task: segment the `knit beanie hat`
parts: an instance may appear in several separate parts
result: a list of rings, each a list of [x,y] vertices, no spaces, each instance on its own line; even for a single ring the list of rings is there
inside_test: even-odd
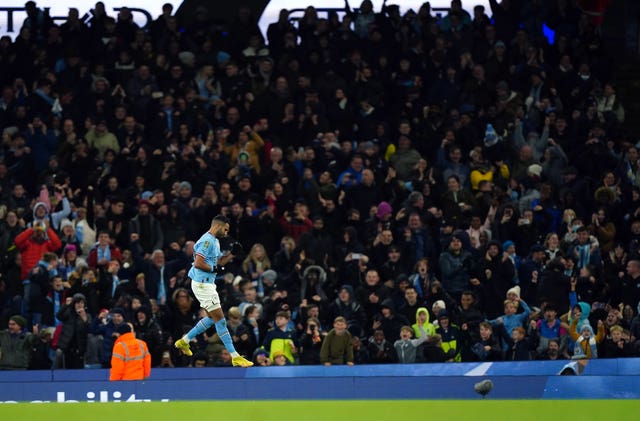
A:
[[[517,285],[511,288],[507,291],[507,296],[511,293],[513,293],[517,295],[517,297],[520,297],[521,291],[521,290],[520,286]]]
[[[20,325],[21,328],[24,328],[27,324],[27,320],[23,317],[19,315],[15,315],[11,317],[10,316],[10,320],[16,323],[16,324]]]

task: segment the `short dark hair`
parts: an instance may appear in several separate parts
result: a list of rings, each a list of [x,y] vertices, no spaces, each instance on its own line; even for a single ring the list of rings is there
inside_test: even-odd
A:
[[[41,260],[48,263],[54,261],[58,259],[57,255],[54,253],[49,252],[45,252],[43,255]]]
[[[222,215],[218,215],[214,217],[212,221],[212,224],[227,224],[229,223],[229,219],[226,216]]]
[[[275,316],[277,319],[277,317],[281,317],[285,318],[289,320],[291,317],[289,312],[287,311],[278,311]]]
[[[470,296],[475,300],[475,293],[473,291],[469,290],[464,290],[461,294],[461,295],[465,295]]]

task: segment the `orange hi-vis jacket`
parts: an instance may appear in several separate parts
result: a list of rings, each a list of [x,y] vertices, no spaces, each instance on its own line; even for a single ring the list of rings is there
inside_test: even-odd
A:
[[[116,340],[113,349],[111,362],[110,381],[125,380],[141,380],[149,377],[151,369],[151,357],[147,345],[144,341],[135,338],[135,333],[125,333]]]

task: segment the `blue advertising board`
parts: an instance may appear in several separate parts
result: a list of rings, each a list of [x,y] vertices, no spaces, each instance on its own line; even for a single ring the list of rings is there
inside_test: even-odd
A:
[[[336,399],[479,399],[473,388],[475,383],[484,379],[491,379],[495,385],[490,398],[504,399],[640,399],[640,359],[589,360],[581,376],[559,376],[558,374],[569,361],[439,364],[339,366],[326,367],[316,366],[260,367],[247,369],[227,368],[156,368],[149,379],[142,381],[108,382],[108,370],[0,371],[0,403],[23,402],[110,402],[196,400]]]

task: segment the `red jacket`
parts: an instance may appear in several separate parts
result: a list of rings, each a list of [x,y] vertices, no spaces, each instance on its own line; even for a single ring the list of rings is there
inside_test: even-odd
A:
[[[284,234],[291,237],[297,242],[301,235],[307,232],[312,230],[313,226],[313,222],[308,218],[306,218],[302,221],[298,221],[293,218],[289,222],[286,218],[284,214],[283,214],[279,221],[281,227],[284,232]]]
[[[151,356],[148,350],[147,344],[143,341],[136,338],[134,333],[125,333],[116,339],[113,349],[111,361],[110,377],[109,381],[126,380],[142,380],[149,377],[151,369]]]
[[[29,272],[42,258],[45,252],[56,252],[62,245],[61,241],[52,228],[47,229],[47,238],[42,242],[36,242],[33,238],[33,228],[28,228],[18,235],[16,237],[14,241],[21,254],[21,279],[25,280]]]
[[[88,263],[87,261],[89,267],[94,269],[98,267],[97,251],[97,247],[95,247],[90,250],[88,258]],[[109,246],[110,250],[111,258],[113,260],[117,260],[118,262],[122,262],[122,255],[120,249],[111,243]]]

